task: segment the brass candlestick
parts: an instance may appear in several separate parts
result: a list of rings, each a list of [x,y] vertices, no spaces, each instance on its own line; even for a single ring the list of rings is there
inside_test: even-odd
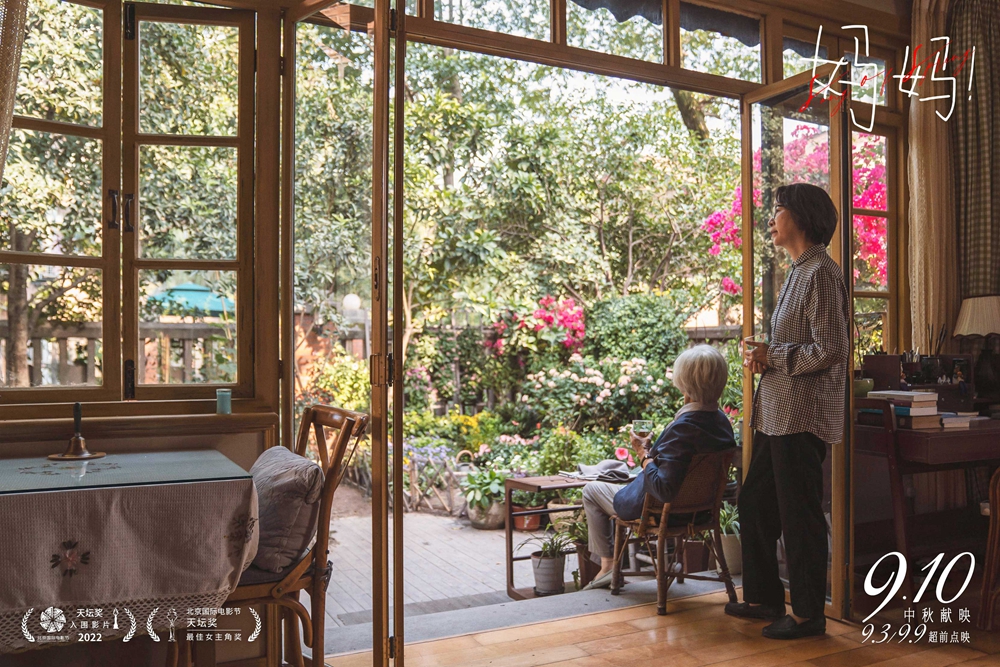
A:
[[[107,455],[102,452],[90,452],[86,446],[85,440],[81,434],[82,408],[80,403],[74,403],[74,424],[75,434],[70,440],[66,451],[61,454],[52,454],[47,457],[51,460],[85,460],[102,458]]]

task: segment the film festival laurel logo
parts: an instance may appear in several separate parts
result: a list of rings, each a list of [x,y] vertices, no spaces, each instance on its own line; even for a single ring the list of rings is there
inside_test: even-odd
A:
[[[133,638],[139,625],[134,613],[126,607],[120,613],[117,607],[109,614],[102,608],[78,608],[75,615],[70,620],[62,609],[51,605],[40,612],[36,622],[31,622],[36,608],[29,608],[22,618],[21,627],[23,636],[29,643],[90,642],[100,642],[106,639],[118,639],[127,622],[128,629],[121,641],[128,642]],[[243,642],[243,630],[219,627],[217,616],[227,617],[241,614],[241,607],[224,607],[220,608],[188,608],[183,632],[186,641],[232,642]],[[170,607],[162,614],[168,623],[168,642],[177,642],[177,622],[179,615],[176,609]],[[152,610],[146,619],[145,630],[154,643],[162,640],[154,629],[154,621],[161,609],[157,607]],[[254,619],[254,629],[245,641],[252,642],[256,640],[262,629],[261,616],[252,608],[247,608]],[[41,631],[36,635],[31,630],[36,624]],[[119,625],[119,616],[124,617]]]

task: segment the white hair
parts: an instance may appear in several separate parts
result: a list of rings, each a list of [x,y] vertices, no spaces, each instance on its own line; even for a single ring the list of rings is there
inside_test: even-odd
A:
[[[728,376],[727,362],[721,353],[711,345],[701,344],[688,349],[679,355],[673,364],[673,382],[678,389],[693,402],[710,403],[719,401],[727,382]]]

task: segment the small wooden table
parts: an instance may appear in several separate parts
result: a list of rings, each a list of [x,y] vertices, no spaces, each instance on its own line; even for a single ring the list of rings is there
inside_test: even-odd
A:
[[[513,517],[518,516],[526,516],[544,514],[551,511],[547,508],[514,512],[511,498],[513,490],[520,490],[532,493],[537,493],[570,489],[584,487],[588,480],[580,480],[556,475],[556,476],[515,478],[508,478],[505,483],[505,504],[507,513],[505,525],[506,539],[506,558],[507,590],[508,596],[515,600],[520,600],[535,597],[533,588],[515,589],[513,565],[515,561],[530,560],[530,555],[515,556],[513,552]],[[582,504],[559,509],[558,511],[574,511],[583,508]],[[576,553],[574,548],[564,553]]]
[[[912,517],[907,515],[902,479],[902,475],[960,469],[1000,462],[1000,420],[977,424],[968,429],[947,429],[943,428],[923,430],[895,429],[887,423],[883,427],[854,424],[854,451],[859,454],[885,457],[888,461],[890,488],[893,510],[893,525],[897,550],[906,557],[911,575],[906,583],[909,588],[908,596],[912,599],[912,571],[910,529],[907,525]],[[883,407],[883,401],[874,402],[870,399],[856,399],[855,407]],[[920,549],[937,549],[932,545],[921,545]]]

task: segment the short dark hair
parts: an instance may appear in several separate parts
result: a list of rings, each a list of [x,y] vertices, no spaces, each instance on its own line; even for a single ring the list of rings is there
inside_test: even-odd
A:
[[[790,212],[795,223],[805,234],[808,240],[815,244],[820,243],[827,247],[833,236],[837,223],[837,212],[833,202],[825,190],[817,186],[806,183],[794,183],[778,187],[775,192],[775,206],[781,206]]]

